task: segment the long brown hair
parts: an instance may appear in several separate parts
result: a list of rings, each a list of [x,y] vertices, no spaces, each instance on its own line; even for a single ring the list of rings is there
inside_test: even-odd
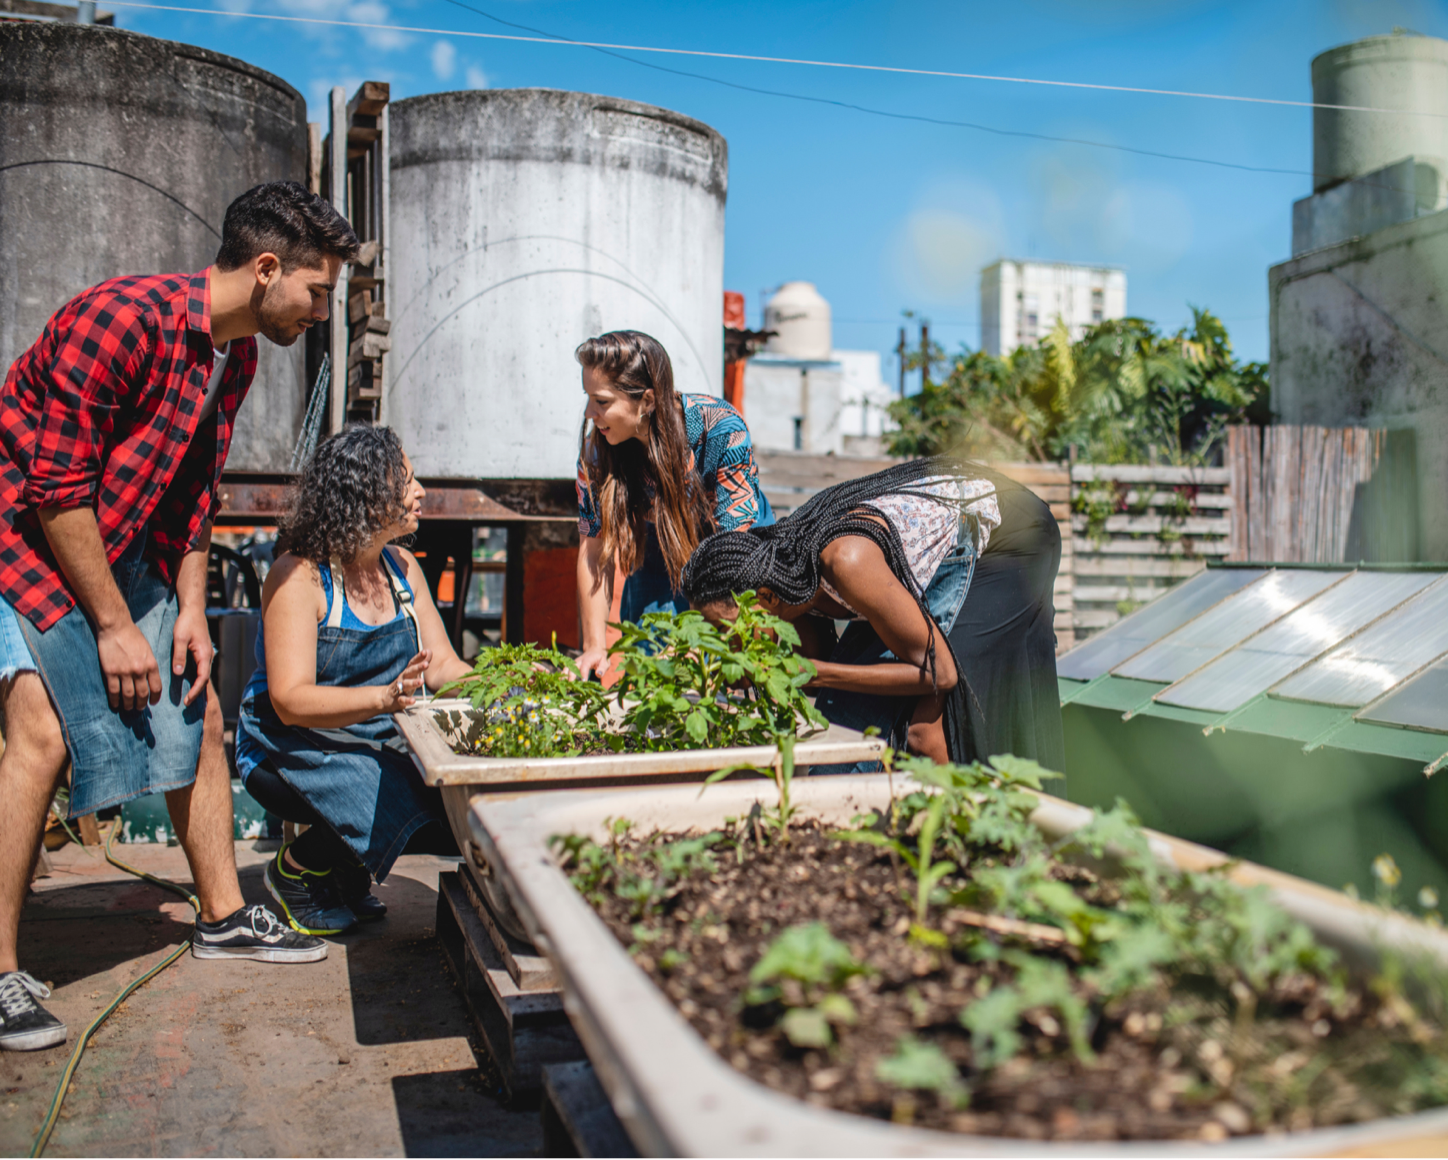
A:
[[[627,574],[636,571],[643,563],[646,540],[645,521],[651,510],[647,484],[655,486],[651,512],[673,590],[680,590],[684,567],[700,540],[714,525],[688,442],[681,403],[675,391],[671,361],[663,346],[649,335],[635,331],[614,331],[584,341],[574,353],[580,365],[601,374],[613,388],[637,401],[650,389],[655,393],[647,440],[631,439],[613,447],[584,421],[579,445],[601,524],[601,562],[611,569],[615,559]]]

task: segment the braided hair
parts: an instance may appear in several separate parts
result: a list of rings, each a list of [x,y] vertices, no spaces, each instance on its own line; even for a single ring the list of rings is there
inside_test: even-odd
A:
[[[770,526],[715,533],[702,541],[683,571],[682,589],[694,607],[732,598],[736,593],[767,588],[786,603],[801,604],[813,599],[820,585],[820,554],[835,539],[849,535],[865,536],[880,548],[891,571],[912,594],[926,620],[928,636],[924,670],[928,671],[936,687],[936,627],[923,590],[914,576],[899,534],[891,523],[860,512],[861,506],[889,494],[906,494],[957,508],[960,501],[923,490],[922,481],[940,476],[990,478],[989,473],[951,458],[935,457],[898,464],[872,475],[824,488],[788,516]],[[968,723],[964,698],[970,690],[957,662],[957,684],[945,699],[945,732],[952,759],[966,750]]]

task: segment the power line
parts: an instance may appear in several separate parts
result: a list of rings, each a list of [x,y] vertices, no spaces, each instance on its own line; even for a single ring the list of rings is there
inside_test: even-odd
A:
[[[700,80],[751,93],[832,106],[884,118],[974,130],[1000,136],[1008,136],[1112,150],[1161,159],[1166,159],[1260,173],[1316,177],[1311,171],[1255,166],[1176,154],[1092,140],[1058,136],[1021,130],[1009,130],[983,124],[879,109],[834,99],[761,88],[639,60],[599,46],[585,45],[604,55],[643,67],[677,76]],[[503,25],[536,33],[557,42],[579,45],[584,44],[557,34],[506,20],[459,0],[444,0],[448,3]]]
[[[233,12],[184,6],[145,3],[140,0],[111,0],[111,6],[227,17],[237,17],[431,35],[450,36],[529,43],[563,44],[586,48],[653,53],[883,73],[1140,94],[1291,107],[1385,114],[1448,117],[1445,113],[1325,103],[1237,95],[984,74],[724,52],[576,40],[554,36],[526,36],[410,26],[250,12]]]
[[[977,131],[994,135],[1068,144],[1127,153],[1134,155],[1264,174],[1317,177],[1312,171],[1252,165],[1171,153],[1112,143],[1019,130],[1012,130],[979,123],[885,110],[834,99],[756,87],[631,58],[602,45],[573,40],[555,34],[541,33],[539,37],[500,37],[504,39],[585,47],[622,61],[669,74],[703,81],[750,93],[835,107],[883,118]],[[234,17],[410,32],[449,36],[495,38],[495,34],[416,28],[369,23],[318,19],[245,12],[227,13],[204,9],[143,3],[138,0],[115,0],[118,6]],[[500,18],[458,0],[446,0],[451,4],[510,27],[529,28]]]

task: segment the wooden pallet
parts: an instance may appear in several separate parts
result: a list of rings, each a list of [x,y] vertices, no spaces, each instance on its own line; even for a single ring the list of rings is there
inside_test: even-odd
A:
[[[390,87],[386,82],[364,81],[349,101],[341,87],[331,91],[330,131],[322,148],[317,180],[335,208],[349,220],[362,244],[359,254],[343,273],[333,294],[329,339],[334,381],[330,409],[332,431],[339,430],[348,419],[376,422],[378,405],[384,389],[386,358],[391,347],[387,294],[390,199],[389,111]]]
[[[639,1155],[618,1118],[592,1066],[586,1060],[548,1066],[543,1069],[544,1087],[541,1113],[544,1139],[541,1155],[548,1157],[635,1157]]]
[[[446,871],[439,876],[437,931],[447,961],[462,990],[469,1014],[499,1072],[512,1104],[528,1104],[543,1094],[543,1066],[584,1059],[584,1051],[565,1013],[560,993],[552,988],[528,991],[519,986],[504,964],[485,925],[476,912],[457,871]]]

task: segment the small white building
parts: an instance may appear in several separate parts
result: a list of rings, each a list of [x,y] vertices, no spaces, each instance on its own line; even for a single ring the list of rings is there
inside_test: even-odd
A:
[[[880,352],[834,350],[830,305],[809,282],[790,282],[781,287],[766,304],[764,326],[775,332],[762,352],[746,363],[743,407],[754,445],[764,450],[799,451],[817,454],[878,454],[879,436],[892,427],[885,410],[894,395],[883,378]]]
[[[1003,259],[982,270],[980,287],[981,313],[981,351],[998,356],[1020,347],[1033,345],[1053,328],[1058,317],[1065,321],[1073,340],[1079,339],[1091,325],[1126,316],[1126,274],[1119,268]]]

